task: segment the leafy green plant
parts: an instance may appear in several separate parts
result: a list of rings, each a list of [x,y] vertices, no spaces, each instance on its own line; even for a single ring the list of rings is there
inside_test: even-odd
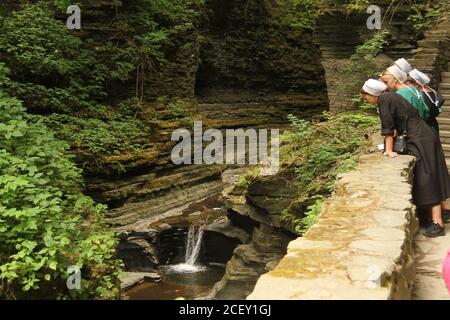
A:
[[[354,97],[353,102],[353,103],[359,107],[359,109],[365,111],[376,110],[377,107],[373,105],[366,102],[365,101],[361,95],[362,94],[358,94]]]
[[[57,138],[68,142],[72,148],[83,155],[82,167],[86,169],[94,169],[102,165],[103,156],[118,155],[129,152],[133,153],[141,151],[148,145],[151,127],[144,124],[141,120],[125,116],[119,119],[108,119],[82,118],[65,115],[53,114],[42,119],[46,125],[54,130]]]
[[[282,137],[283,144],[280,150],[280,157],[288,170],[292,171],[296,177],[295,182],[298,192],[295,202],[281,214],[281,218],[287,227],[300,235],[307,231],[313,223],[322,202],[333,190],[337,174],[351,170],[356,166],[360,146],[364,144],[366,131],[378,123],[377,117],[354,111],[343,113],[337,115],[323,114],[327,120],[321,123],[309,125],[308,134],[291,132],[284,133]],[[303,122],[291,117],[291,122],[293,126],[293,131],[302,130],[306,126]],[[297,208],[306,206],[304,210],[305,218],[296,214]],[[298,127],[298,123],[303,124]],[[302,139],[297,138],[302,135]]]
[[[118,294],[118,279],[122,264],[115,256],[116,237],[105,225],[104,218],[105,206],[96,204],[92,200],[81,193],[81,175],[65,152],[68,147],[65,143],[55,140],[52,133],[43,124],[40,117],[27,115],[19,100],[6,95],[0,91],[0,243],[0,296],[8,299],[33,298],[92,298],[103,299],[116,298]],[[78,290],[68,290],[65,284],[68,275],[68,266],[77,265],[82,271],[82,288]],[[5,80],[4,67],[0,63],[0,79]]]
[[[316,222],[317,218],[321,211],[324,199],[324,197],[320,195],[316,196],[313,196],[312,199],[315,203],[307,207],[307,211],[305,213],[305,217],[300,220],[301,224],[300,235],[304,235]]]
[[[245,174],[244,175],[240,177],[233,190],[234,195],[235,194],[245,194],[252,181],[257,177],[260,176],[260,168],[257,166],[255,166]]]
[[[81,39],[71,34],[62,22],[53,18],[52,12],[44,2],[39,2],[35,4],[27,4],[20,10],[11,13],[1,22],[2,32],[0,36],[0,59],[6,63],[8,67],[14,71],[10,80],[2,84],[3,89],[21,99],[29,109],[64,112],[95,108],[99,101],[107,96],[103,86],[106,80],[112,78],[107,67],[96,60],[96,53],[86,49]],[[87,45],[91,41],[86,41]]]
[[[413,28],[419,32],[424,32],[422,31],[428,30],[435,24],[437,20],[442,14],[442,9],[440,3],[433,3],[432,1],[428,1],[425,3],[415,3],[411,6],[414,12],[408,17],[408,21],[413,24]]]
[[[287,13],[284,19],[287,24],[292,27],[297,28],[308,30],[313,30],[320,12],[319,11],[316,5],[318,1],[312,0],[296,0],[282,1],[278,0],[279,6],[287,8]]]
[[[385,46],[389,44],[387,38],[390,34],[390,30],[384,29],[376,33],[370,38],[361,45],[357,47],[355,51],[355,55],[353,55],[351,59],[354,61],[364,61],[368,62],[373,61],[374,58],[382,51]]]

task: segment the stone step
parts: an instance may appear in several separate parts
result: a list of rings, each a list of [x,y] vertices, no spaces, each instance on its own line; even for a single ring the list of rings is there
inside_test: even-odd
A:
[[[439,93],[442,94],[450,95],[450,88],[445,88],[439,87],[438,90]],[[445,103],[447,104],[450,102]]]
[[[436,34],[445,36],[449,34],[447,28],[438,28],[436,27],[431,30],[427,31],[424,34],[426,38],[429,35],[436,35]]]
[[[440,119],[445,118],[449,119],[450,117],[450,106],[446,105],[444,105],[442,109],[443,109],[441,113],[438,118],[438,121],[440,121]]]
[[[446,145],[450,144],[450,138],[448,137],[442,137],[441,135],[440,140],[442,144],[446,144]],[[450,150],[447,152],[450,153]]]
[[[439,128],[440,132],[442,130],[450,131],[450,124],[439,124]]]
[[[441,51],[439,50],[441,49],[437,48],[420,47],[412,50],[411,49],[411,54],[413,54],[417,56],[421,54],[424,54],[433,53],[437,54]]]
[[[446,125],[450,125],[450,118],[440,117],[436,118],[438,119],[439,124]]]
[[[441,46],[442,45],[442,41],[440,40],[435,40],[437,39],[431,40],[428,39],[418,40],[418,46],[423,47],[434,47],[436,48]]]
[[[442,147],[444,151],[444,153],[450,153],[450,144],[448,144],[442,143]]]
[[[414,58],[408,60],[411,64],[411,65],[420,70],[424,72],[426,72],[425,69],[429,69],[428,70],[432,69],[434,64],[434,60],[432,60],[425,58],[418,57],[414,57]]]
[[[450,131],[440,130],[440,136],[443,137],[450,138]]]
[[[439,56],[439,53],[432,53],[424,52],[420,52],[420,53],[415,55],[414,59],[434,59]]]
[[[439,84],[439,88],[440,92],[445,93],[442,91],[446,90],[450,90],[450,83],[442,82]],[[446,92],[449,94],[450,96],[450,93]]]

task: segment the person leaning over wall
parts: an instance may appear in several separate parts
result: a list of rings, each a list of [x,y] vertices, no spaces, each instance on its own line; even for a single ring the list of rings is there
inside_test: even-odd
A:
[[[437,119],[436,119],[442,111],[442,109],[445,99],[439,94],[435,90],[427,85],[432,81],[426,74],[414,68],[409,74],[410,79],[413,84],[421,93],[423,99],[427,105],[429,110],[429,116],[426,122],[434,129],[439,137],[439,127]]]
[[[424,73],[419,74],[417,70],[415,71],[406,59],[400,59],[395,62],[395,64],[384,71],[380,78],[380,80],[386,84],[389,90],[394,91],[401,96],[415,108],[422,119],[426,121],[427,124],[437,126],[433,129],[436,133],[438,129],[436,117],[439,113],[436,114],[436,108],[431,108],[427,103],[428,97],[414,85],[414,78],[408,78],[407,71],[416,78]],[[441,202],[442,215],[444,223],[450,221],[450,207],[447,200]],[[439,107],[437,111],[439,112]],[[438,138],[440,137],[436,134]]]
[[[432,223],[426,229],[424,233],[427,237],[436,237],[445,235],[445,229],[443,225],[441,203],[450,197],[450,180],[441,144],[437,136],[433,130],[419,115],[416,109],[409,104],[402,96],[393,92],[385,92],[388,88],[386,84],[377,80],[370,79],[363,86],[361,94],[365,101],[373,105],[378,105],[382,128],[381,133],[385,138],[385,147],[384,156],[397,157],[398,155],[394,150],[394,130],[400,133],[406,133],[406,148],[405,153],[416,157],[412,195],[413,203],[417,206],[427,207],[431,212]]]
[[[390,91],[394,91],[408,101],[417,111],[420,117],[426,121],[429,117],[429,111],[428,106],[423,98],[421,93],[415,86],[407,84],[408,79],[408,75],[404,72],[397,66],[394,65],[385,70],[382,75],[380,79],[383,82],[387,85]]]

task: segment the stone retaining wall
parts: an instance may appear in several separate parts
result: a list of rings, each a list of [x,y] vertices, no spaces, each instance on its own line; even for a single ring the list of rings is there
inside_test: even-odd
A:
[[[274,270],[260,277],[252,294],[246,298],[250,300],[273,299],[410,299],[415,275],[415,268],[413,256],[413,239],[418,229],[418,221],[415,214],[415,206],[410,202],[415,158],[410,156],[401,156],[397,158],[383,158],[379,152],[362,156],[359,166],[353,171],[340,175],[333,196],[325,202],[316,224],[302,237],[290,242],[287,254]]]

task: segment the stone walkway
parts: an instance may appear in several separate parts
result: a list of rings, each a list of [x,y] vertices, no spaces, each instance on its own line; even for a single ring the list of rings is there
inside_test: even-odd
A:
[[[423,230],[417,235],[415,240],[416,264],[416,279],[414,287],[412,299],[415,300],[450,300],[450,296],[447,290],[442,277],[442,264],[445,257],[450,246],[450,224],[446,224],[446,236],[429,239],[422,234]]]

